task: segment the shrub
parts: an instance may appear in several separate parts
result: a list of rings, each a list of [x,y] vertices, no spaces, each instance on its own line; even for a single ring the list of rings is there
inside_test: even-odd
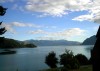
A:
[[[51,52],[47,55],[45,59],[45,63],[52,68],[56,68],[58,66],[56,65],[58,62],[58,58],[57,60],[56,55],[53,51]]]
[[[74,57],[79,61],[80,65],[87,65],[89,62],[86,56],[82,54],[78,54]]]
[[[60,64],[69,69],[78,69],[79,67],[79,62],[78,61],[74,56],[72,51],[66,50],[64,54],[60,55]]]

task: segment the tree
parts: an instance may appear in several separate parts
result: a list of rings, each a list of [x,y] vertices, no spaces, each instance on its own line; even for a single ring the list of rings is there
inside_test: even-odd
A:
[[[71,69],[75,69],[79,68],[79,64],[78,61],[74,56],[72,51],[68,50],[66,50],[64,54],[60,55],[60,64],[64,66],[66,68]]]
[[[56,64],[58,63],[58,59],[56,57],[56,53],[54,53],[53,51],[51,52],[47,55],[45,59],[45,63],[52,68],[56,68],[58,66]]]
[[[0,16],[3,16],[6,12],[6,8],[3,8],[1,5],[0,8]],[[4,34],[6,31],[5,27],[1,28],[0,29],[0,35]],[[0,22],[0,26],[2,23],[3,22]]]
[[[4,34],[6,32],[5,27],[1,28],[0,29],[0,35]],[[0,26],[2,23],[3,22],[0,22]]]
[[[0,6],[0,16],[3,16],[6,12],[7,8],[2,8],[4,7]]]
[[[0,8],[0,16],[3,16],[6,12],[6,8],[3,8],[1,5]],[[3,35],[6,31],[5,27],[1,28],[0,29],[0,35]],[[4,45],[3,44],[4,37],[0,37],[0,47]],[[0,22],[0,27],[2,24],[2,22]]]
[[[86,65],[90,62],[89,61],[85,55],[81,54],[78,54],[74,57],[79,61],[80,65]]]
[[[6,8],[3,8],[1,5],[0,8],[0,16],[3,16],[6,12]],[[0,35],[4,34],[6,32],[5,27],[1,28],[0,29]],[[0,26],[2,23],[3,22],[0,22]]]

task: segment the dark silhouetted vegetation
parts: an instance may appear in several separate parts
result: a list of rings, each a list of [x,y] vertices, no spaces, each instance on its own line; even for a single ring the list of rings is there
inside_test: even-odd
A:
[[[1,5],[0,8],[0,16],[3,16],[6,12],[6,8],[3,8]],[[6,31],[5,27],[1,27],[0,30],[0,35],[2,35],[6,32]],[[3,42],[4,44],[4,37],[2,37],[0,36],[0,47],[4,45]],[[2,22],[0,22],[0,27],[2,24]]]
[[[75,57],[79,62],[80,65],[88,65],[89,63],[89,61],[85,55],[81,54],[77,54]]]
[[[42,70],[43,71],[92,71],[92,66],[91,65],[87,65],[85,66],[80,66],[80,68],[78,69],[66,70],[61,70],[61,68],[55,68]]]
[[[91,60],[93,67],[93,71],[100,71],[100,25],[96,35],[96,39],[97,39],[93,48],[91,52]]]
[[[92,71],[92,67],[88,65],[91,64],[90,61],[87,59],[87,57],[84,55],[82,54],[73,55],[73,52],[69,50],[65,50],[65,53],[64,53],[60,55],[60,59],[59,62],[58,62],[58,59],[55,57],[57,55],[54,52],[51,52],[46,56],[45,63],[52,68],[47,70],[47,71],[72,71],[75,70],[75,71],[80,71],[81,70],[84,71],[85,69],[84,69],[86,67],[90,69],[86,69],[87,71]],[[58,63],[62,66],[59,67],[56,66],[57,63]],[[89,67],[88,66],[89,66]],[[56,68],[57,67],[57,68]],[[81,68],[80,68],[81,67]],[[83,69],[83,70],[82,69]]]
[[[1,41],[3,40],[3,44],[0,45],[0,48],[18,48],[29,47],[33,48],[37,46],[33,44],[26,44],[22,42],[12,39],[4,38],[2,38]]]
[[[0,7],[0,16],[3,16],[6,12],[7,8],[5,8],[1,6]]]
[[[56,68],[58,66],[56,65],[58,62],[58,58],[57,60],[56,55],[53,51],[51,52],[47,55],[45,59],[45,63],[50,67],[52,68]]]
[[[65,68],[72,69],[78,69],[79,67],[79,62],[78,61],[74,56],[72,51],[66,50],[64,54],[60,55],[60,64],[64,66],[64,70]]]
[[[2,35],[6,32],[5,27],[1,28],[0,29],[0,35]],[[2,23],[3,22],[0,22],[0,26]]]
[[[32,48],[37,46],[33,44],[26,44],[23,46],[28,47]]]
[[[6,12],[6,8],[3,8],[1,5],[0,8],[0,16],[3,16]],[[0,35],[4,34],[6,31],[5,27],[1,28],[0,29]],[[0,22],[0,25],[2,25],[2,22]]]

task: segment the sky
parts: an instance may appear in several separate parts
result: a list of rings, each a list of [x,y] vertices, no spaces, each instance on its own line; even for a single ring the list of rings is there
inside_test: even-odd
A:
[[[6,8],[8,8],[5,15],[0,17],[0,21],[3,21],[2,27],[6,27],[7,31],[3,36],[7,37],[5,38],[10,38],[23,41],[24,40],[32,39],[37,40],[62,40],[77,41],[82,42],[87,38],[91,36],[96,35],[96,33],[100,23],[100,0],[0,0],[0,5]]]

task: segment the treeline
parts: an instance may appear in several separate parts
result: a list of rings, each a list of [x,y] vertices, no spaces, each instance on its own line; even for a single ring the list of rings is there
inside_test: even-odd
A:
[[[0,48],[20,48],[27,47],[31,47],[32,48],[37,46],[33,44],[24,44],[23,42],[12,39],[4,38],[5,37],[0,37],[0,42],[2,42],[2,44],[0,44]]]
[[[65,53],[64,53],[59,56],[60,58],[59,60],[56,56],[56,53],[54,52],[53,51],[48,54],[45,59],[45,63],[51,68],[54,68],[58,71],[68,71],[72,69],[77,69],[81,68],[79,67],[83,65],[87,65],[91,64],[91,58],[89,61],[86,56],[82,54],[73,55],[73,52],[69,50],[66,50]],[[57,67],[57,65],[58,64],[62,67]]]

